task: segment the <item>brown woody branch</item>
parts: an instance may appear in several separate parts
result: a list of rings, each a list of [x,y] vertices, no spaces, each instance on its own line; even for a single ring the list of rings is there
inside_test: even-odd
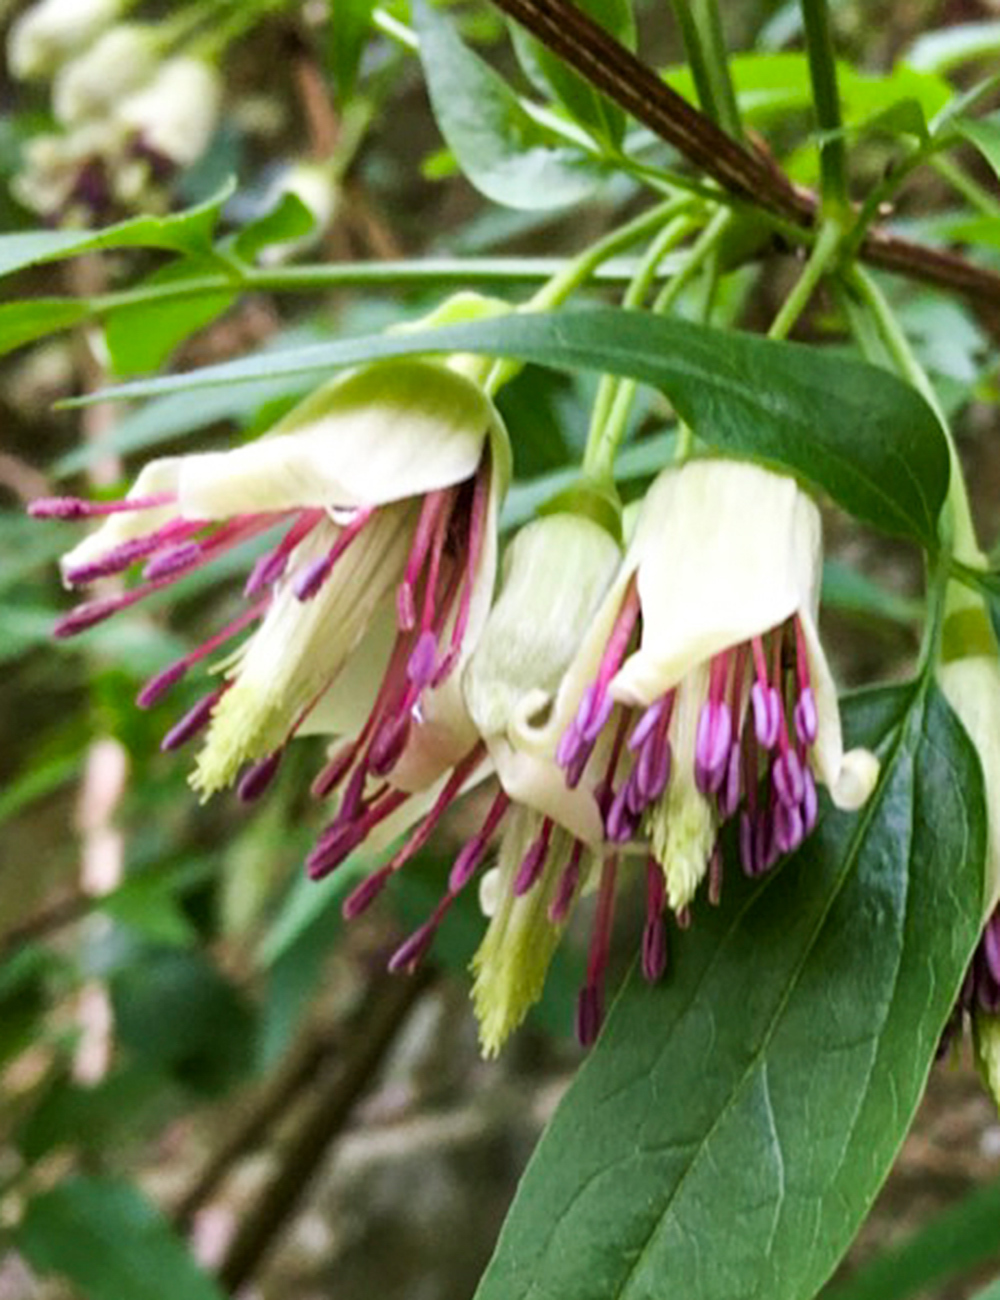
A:
[[[494,5],[515,19],[589,82],[718,183],[729,194],[807,228],[816,224],[818,205],[815,195],[794,185],[771,160],[738,143],[661,80],[659,76],[569,0],[491,0]],[[858,250],[862,259],[876,266],[997,305],[1000,301],[1000,276],[953,253],[932,249],[877,228],[868,231]]]

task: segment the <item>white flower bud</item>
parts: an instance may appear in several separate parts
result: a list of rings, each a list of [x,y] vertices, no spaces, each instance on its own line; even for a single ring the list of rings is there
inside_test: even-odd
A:
[[[187,56],[180,56],[165,61],[150,82],[118,104],[114,111],[116,119],[127,132],[135,134],[144,150],[167,160],[178,167],[187,167],[204,153],[216,128],[222,95],[221,80],[216,70],[205,61]]]
[[[72,126],[89,119],[101,118],[112,114],[119,100],[142,85],[154,73],[157,57],[157,43],[152,29],[136,25],[121,24],[110,29],[84,52],[60,69],[53,83],[53,108],[56,118],[65,125]]]

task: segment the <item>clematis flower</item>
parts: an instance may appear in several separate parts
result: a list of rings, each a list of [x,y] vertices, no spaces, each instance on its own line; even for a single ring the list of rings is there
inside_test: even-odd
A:
[[[217,126],[222,96],[222,85],[219,73],[208,61],[183,54],[163,61],[146,83],[138,87],[114,106],[112,116],[132,142],[133,150],[149,161],[155,174],[169,174],[173,169],[187,167],[204,153]]]
[[[817,508],[792,480],[748,463],[700,460],[662,473],[647,494],[625,562],[566,679],[549,727],[560,730],[557,757],[571,789],[592,778],[592,754],[609,734],[625,752],[625,767],[602,793],[605,837],[616,846],[645,841],[663,870],[667,904],[682,916],[713,862],[713,890],[718,887],[717,835],[721,822],[738,815],[741,862],[746,873],[757,876],[800,845],[817,821],[816,781],[826,784],[837,807],[854,810],[866,800],[877,778],[878,760],[864,749],[844,753],[835,689],[815,623],[821,571],[821,526]]]
[[[7,58],[12,75],[21,79],[32,79],[48,76],[66,59],[87,48],[107,25],[113,22],[123,6],[123,0],[40,0],[17,17],[11,25],[7,39]]]
[[[605,529],[587,517],[558,512],[531,523],[517,534],[506,556],[504,584],[469,663],[463,682],[468,708],[493,762],[501,788],[480,832],[462,849],[451,876],[459,881],[484,859],[491,834],[500,827],[498,863],[487,877],[481,894],[491,922],[473,961],[473,994],[484,1052],[493,1056],[540,995],[549,964],[575,900],[586,887],[602,879],[586,980],[578,1011],[577,1034],[586,1045],[596,1037],[601,1011],[601,988],[609,944],[616,861],[602,865],[603,829],[599,800],[590,788],[566,789],[552,744],[546,752],[535,736],[553,707],[562,679],[621,564],[621,548]]]
[[[344,735],[345,743],[317,779],[316,792],[324,796],[345,785],[336,815],[309,859],[312,875],[324,875],[379,826],[397,818],[415,791],[429,790],[432,801],[466,780],[484,760],[456,680],[486,616],[494,578],[496,513],[509,477],[509,449],[501,419],[478,383],[446,365],[417,360],[369,366],[336,379],[306,399],[265,436],[235,450],[161,459],[148,464],[125,499],[92,503],[63,497],[34,503],[34,515],[104,518],[102,526],[62,559],[65,583],[76,587],[144,565],[138,583],[82,604],[61,620],[55,634],[71,636],[163,589],[254,539],[267,547],[248,567],[243,613],[154,678],[139,691],[139,706],[149,707],[192,670],[229,648],[215,665],[219,683],[166,734],[162,748],[173,749],[206,732],[191,783],[204,797],[238,780],[240,797],[253,800],[267,787],[292,736],[312,731]]]

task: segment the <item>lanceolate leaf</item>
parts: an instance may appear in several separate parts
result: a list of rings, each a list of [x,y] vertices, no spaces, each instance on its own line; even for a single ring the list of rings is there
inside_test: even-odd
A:
[[[613,308],[595,310],[511,315],[483,322],[403,335],[383,335],[290,349],[157,380],[141,381],[103,392],[100,397],[142,397],[198,386],[231,383],[297,373],[328,374],[331,368],[417,352],[469,351],[505,356],[549,366],[610,372],[644,381],[665,393],[681,416],[708,445],[733,454],[755,457],[789,470],[823,490],[853,515],[885,531],[912,537],[933,548],[937,518],[947,490],[948,456],[944,436],[932,411],[914,389],[883,370],[827,350]]]
[[[582,151],[566,144],[553,132],[545,130],[529,113],[503,78],[463,43],[448,19],[422,0],[414,0],[414,18],[420,38],[420,53],[435,118],[464,175],[487,197],[507,207],[533,209],[564,206],[584,198],[603,177]]]
[[[814,837],[774,875],[752,886],[729,870],[720,909],[700,908],[689,931],[677,943],[667,982],[656,989],[633,977],[618,1001],[599,1042],[564,1099],[527,1172],[476,1300],[649,1300],[662,1295],[712,1300],[809,1300],[827,1278],[861,1222],[906,1132],[978,934],[983,890],[984,810],[981,771],[971,745],[938,691],[929,683],[921,688],[895,688],[858,697],[845,709],[851,741],[878,745],[884,768],[875,794],[859,815],[824,811]]]

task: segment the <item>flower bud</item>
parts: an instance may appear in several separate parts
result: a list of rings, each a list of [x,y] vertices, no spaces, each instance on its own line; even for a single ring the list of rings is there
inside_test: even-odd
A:
[[[216,70],[203,60],[187,56],[179,56],[165,61],[147,84],[136,90],[114,108],[114,116],[126,132],[133,135],[140,152],[176,167],[188,167],[204,153],[216,128],[222,94],[221,80]]]

